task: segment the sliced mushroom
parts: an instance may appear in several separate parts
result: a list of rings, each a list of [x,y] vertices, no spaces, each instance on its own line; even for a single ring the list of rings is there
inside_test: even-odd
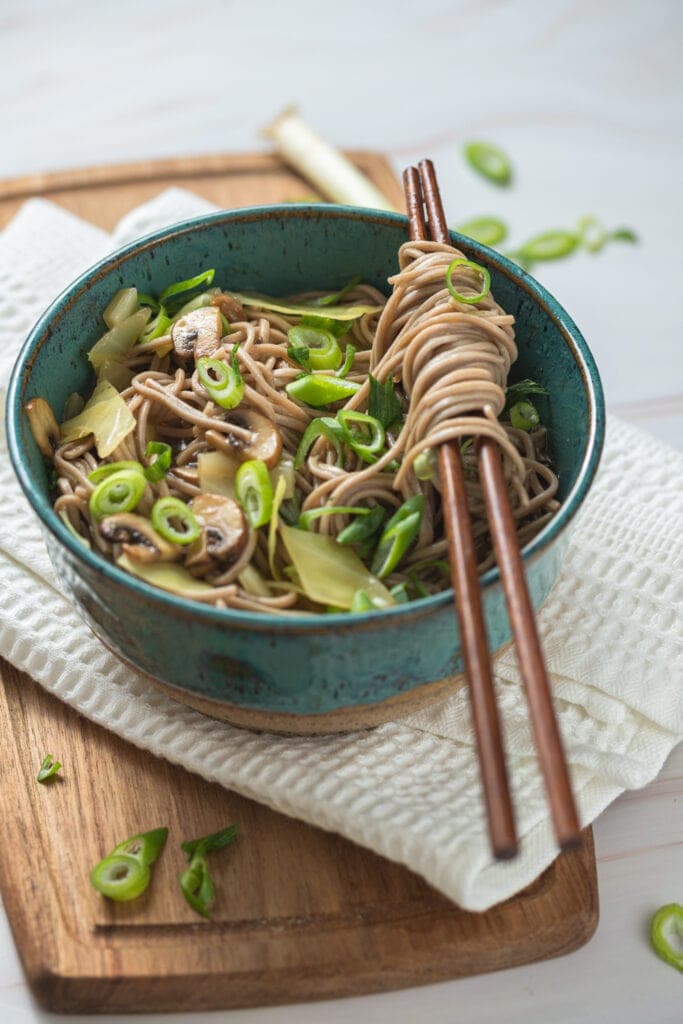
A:
[[[232,499],[221,495],[206,493],[195,497],[192,503],[192,511],[202,528],[201,537],[187,549],[185,565],[193,575],[212,579],[221,578],[221,583],[229,582],[231,569],[235,576],[242,568],[243,557],[250,558],[254,543],[248,523],[240,505]]]
[[[49,459],[53,457],[55,450],[60,443],[60,429],[50,405],[44,398],[33,398],[25,406],[25,410],[34,439],[41,453]]]
[[[105,540],[113,544],[120,544],[124,553],[133,560],[139,562],[173,561],[179,558],[181,553],[180,547],[167,541],[156,532],[149,521],[143,517],[132,513],[119,513],[104,518],[99,525],[100,533]]]
[[[221,312],[217,306],[209,305],[195,310],[177,320],[172,329],[171,335],[176,353],[183,360],[193,357],[196,359],[214,355],[221,346],[223,331]]]
[[[206,440],[213,445],[233,454],[242,462],[255,459],[264,461],[269,469],[273,469],[278,463],[282,449],[282,437],[276,425],[265,416],[249,408],[241,406],[227,412],[223,418],[226,423],[231,424],[243,431],[249,431],[249,439],[237,434],[220,434],[216,431],[206,431]]]
[[[217,306],[230,323],[246,321],[246,314],[243,308],[235,298],[224,293],[218,293],[212,301],[212,305]]]

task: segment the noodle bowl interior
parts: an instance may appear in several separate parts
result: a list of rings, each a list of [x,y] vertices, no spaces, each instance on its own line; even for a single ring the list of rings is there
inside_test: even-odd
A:
[[[533,537],[557,511],[557,479],[547,455],[543,389],[531,380],[508,386],[509,371],[517,355],[513,319],[494,301],[487,272],[450,245],[411,241],[402,246],[389,297],[356,279],[332,295],[311,292],[285,298],[236,293],[209,271],[170,285],[157,297],[122,288],[103,312],[106,331],[88,354],[98,380],[91,396],[71,395],[60,427],[44,398],[32,398],[26,408],[35,439],[55,470],[55,510],[79,540],[134,575],[182,596],[220,607],[279,614],[375,610],[427,596],[450,586],[435,450],[446,440],[460,445],[480,572],[494,564],[477,469],[475,438],[493,436],[500,448],[520,543]]]

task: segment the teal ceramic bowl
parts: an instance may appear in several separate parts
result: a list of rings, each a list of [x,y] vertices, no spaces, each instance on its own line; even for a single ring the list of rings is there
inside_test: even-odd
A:
[[[43,395],[60,416],[70,392],[87,392],[93,385],[86,354],[101,332],[101,311],[118,288],[131,285],[155,294],[169,282],[215,266],[217,283],[236,290],[255,290],[277,295],[314,288],[332,290],[356,274],[387,292],[387,277],[397,270],[397,250],[407,237],[407,221],[403,216],[329,205],[290,205],[217,213],[180,224],[131,244],[86,272],[53,303],[31,332],[12,375],[8,405],[8,433],[11,458],[25,493],[41,522],[50,556],[61,580],[96,634],[120,657],[169,688],[177,698],[239,723],[264,728],[319,731],[373,724],[434,697],[461,668],[459,639],[450,590],[395,609],[374,613],[277,618],[246,612],[210,608],[158,590],[122,571],[76,541],[51,508],[47,468],[33,441],[23,409],[26,400]],[[604,431],[604,403],[597,370],[586,343],[568,315],[535,279],[495,252],[453,232],[453,243],[491,270],[493,292],[502,306],[515,316],[519,356],[511,379],[533,377],[549,390],[544,412],[560,482],[561,511],[523,550],[533,603],[540,607],[555,580],[567,540],[567,528],[588,492],[600,457]],[[494,568],[481,578],[490,650],[497,651],[511,639],[498,573]]]

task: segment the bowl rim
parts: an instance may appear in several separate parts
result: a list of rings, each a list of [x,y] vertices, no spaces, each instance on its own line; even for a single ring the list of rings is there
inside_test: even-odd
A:
[[[22,458],[23,442],[21,420],[30,371],[55,322],[63,317],[93,283],[121,267],[127,260],[167,240],[225,224],[246,223],[280,218],[297,219],[361,220],[370,223],[403,227],[407,231],[408,221],[406,215],[351,206],[319,203],[315,204],[277,204],[213,212],[189,218],[143,236],[114,251],[84,271],[54,299],[30,331],[13,366],[8,391],[6,422],[9,452],[13,467],[28,501],[46,529],[80,562],[107,577],[112,583],[131,588],[144,598],[152,599],[194,618],[202,617],[260,631],[286,633],[374,624],[386,619],[423,617],[453,601],[453,588],[395,607],[366,612],[342,612],[321,616],[303,612],[279,616],[227,608],[219,608],[176,595],[138,579],[83,545],[73,536],[34,483]],[[573,519],[593,481],[603,448],[605,429],[604,393],[595,360],[578,327],[557,300],[531,275],[502,254],[457,232],[450,231],[452,244],[490,265],[519,288],[550,318],[569,347],[583,382],[588,412],[588,425],[582,461],[574,483],[557,513],[521,551],[526,564],[548,547]],[[499,569],[494,566],[480,576],[482,591],[500,582]]]

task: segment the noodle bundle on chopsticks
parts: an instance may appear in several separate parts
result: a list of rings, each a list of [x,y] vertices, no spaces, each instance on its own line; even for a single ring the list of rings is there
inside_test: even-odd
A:
[[[435,593],[449,585],[435,449],[446,440],[460,443],[481,571],[494,563],[473,444],[479,435],[492,436],[499,444],[520,541],[529,540],[557,510],[557,480],[545,453],[546,436],[529,396],[544,390],[529,380],[508,387],[508,374],[517,354],[512,319],[491,296],[488,273],[450,246],[427,241],[403,244],[390,298],[356,280],[334,295],[311,293],[279,299],[201,287],[214,281],[212,270],[166,288],[157,299],[128,288],[116,294],[103,314],[107,330],[88,355],[99,381],[89,399],[71,395],[61,428],[44,399],[33,399],[26,408],[37,443],[55,464],[57,496],[53,507],[76,537],[135,576],[183,596],[223,607],[276,613],[373,610]]]

